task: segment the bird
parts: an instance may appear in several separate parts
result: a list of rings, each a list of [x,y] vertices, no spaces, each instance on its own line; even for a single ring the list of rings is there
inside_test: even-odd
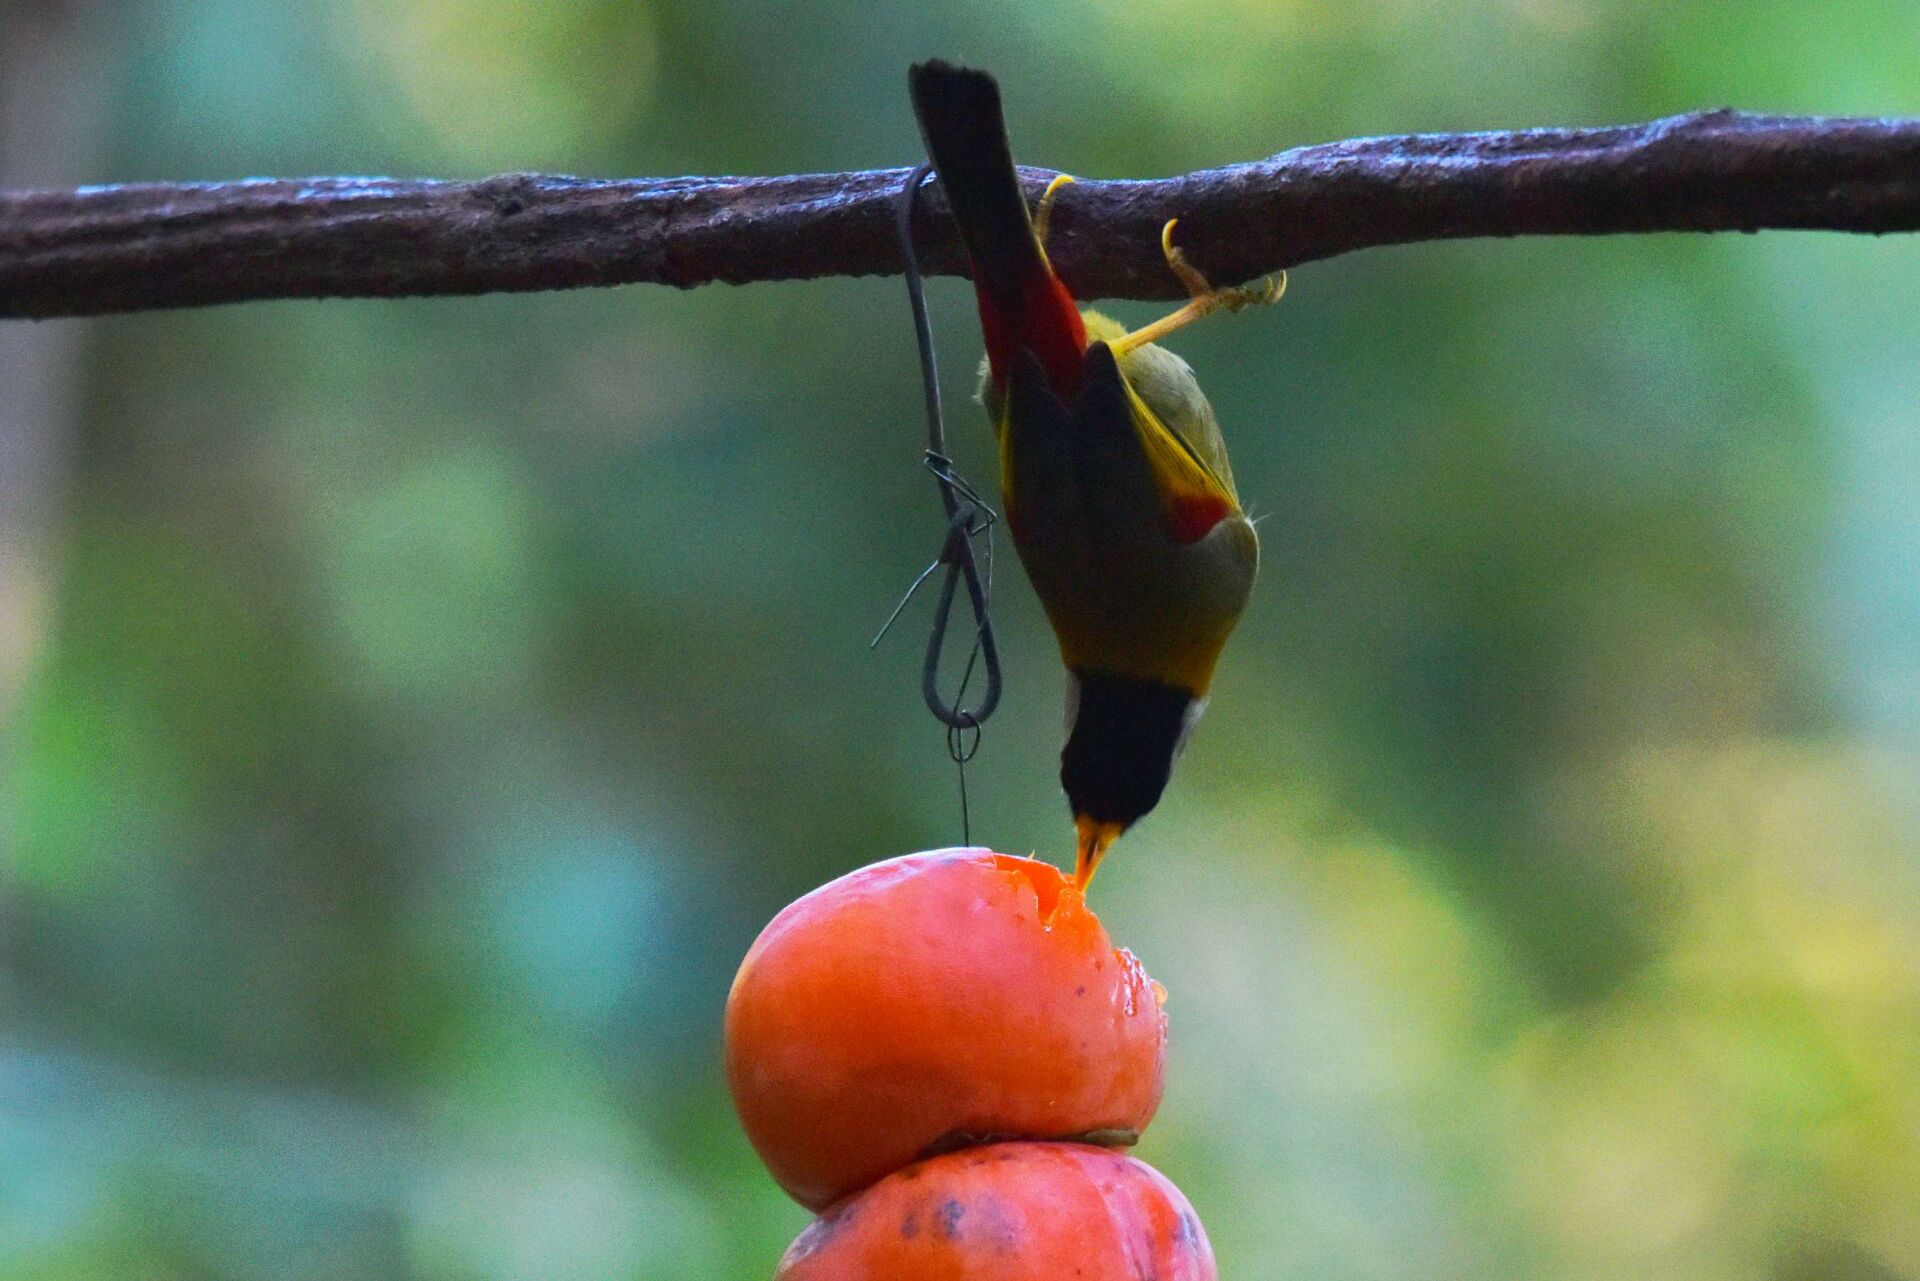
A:
[[[1258,537],[1239,499],[1220,426],[1189,365],[1156,342],[1206,314],[1278,300],[1285,275],[1252,289],[1214,289],[1173,243],[1176,218],[1162,228],[1162,255],[1191,295],[1184,307],[1136,331],[1076,302],[1049,262],[1044,238],[1054,199],[1070,176],[1057,176],[1031,214],[1014,167],[997,82],[985,72],[934,59],[909,68],[909,94],[927,152],[962,240],[975,288],[985,349],[979,394],[996,434],[1003,510],[1017,552],[1055,634],[1068,678],[1060,780],[1073,816],[1076,839],[1074,884],[1084,890],[1113,842],[1156,806],[1206,702],[1221,651],[1248,602],[1258,568]]]

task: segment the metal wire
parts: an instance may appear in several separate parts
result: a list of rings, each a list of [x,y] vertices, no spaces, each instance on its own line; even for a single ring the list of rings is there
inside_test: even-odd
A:
[[[873,640],[877,645],[921,586],[944,564],[947,570],[937,602],[922,670],[922,696],[929,710],[947,729],[949,755],[958,766],[964,843],[971,844],[970,809],[965,767],[979,749],[982,725],[997,707],[1003,688],[1002,672],[990,614],[993,559],[993,527],[999,516],[956,469],[946,453],[943,412],[936,356],[914,241],[914,223],[918,190],[934,170],[925,162],[912,171],[899,196],[896,221],[921,370],[928,439],[923,461],[936,480],[948,525],[938,558],[915,580]],[[955,600],[963,581],[975,625],[972,649],[951,702],[940,691],[940,671]],[[976,706],[965,707],[966,694],[977,667],[984,668],[985,688]],[[984,578],[975,551],[975,538],[984,538],[986,568]]]

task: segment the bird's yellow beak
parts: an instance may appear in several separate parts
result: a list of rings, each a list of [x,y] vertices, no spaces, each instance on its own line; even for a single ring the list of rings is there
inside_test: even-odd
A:
[[[1099,821],[1081,814],[1074,819],[1078,836],[1076,866],[1073,882],[1077,889],[1085,891],[1107,850],[1125,829],[1120,823]]]

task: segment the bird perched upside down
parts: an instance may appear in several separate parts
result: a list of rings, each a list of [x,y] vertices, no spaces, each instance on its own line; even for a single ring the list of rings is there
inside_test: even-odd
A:
[[[1180,310],[1136,332],[1075,303],[1048,261],[1043,242],[1046,218],[1062,176],[1042,198],[1037,229],[1018,184],[995,82],[985,73],[933,60],[910,69],[911,97],[928,152],[962,235],[974,279],[986,349],[981,395],[998,437],[1003,503],[1017,550],[1055,632],[1070,676],[1061,780],[1074,815],[1078,838],[1076,881],[1084,887],[1112,841],[1155,806],[1206,698],[1219,653],[1246,604],[1257,569],[1258,539],[1239,503],[1218,422],[1188,365],[1153,341],[1212,311],[1276,300],[1282,288],[1214,290],[1171,244],[1172,221],[1163,229],[1162,251],[1194,297]]]

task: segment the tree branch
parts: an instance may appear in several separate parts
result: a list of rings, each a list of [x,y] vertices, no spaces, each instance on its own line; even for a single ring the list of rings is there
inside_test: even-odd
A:
[[[890,209],[905,170],[782,177],[599,181],[517,174],[474,182],[336,178],[205,184],[147,184],[0,195],[0,317],[53,317],[267,299],[468,294],[649,282],[683,286],[898,272]],[[1920,230],[1920,119],[1776,118],[1719,110],[1624,127],[1380,138],[1304,147],[1262,161],[1157,181],[1085,181],[1066,188],[1055,209],[1050,254],[1077,297],[1167,298],[1181,293],[1158,248],[1160,226],[1177,215],[1188,256],[1223,284],[1363,248],[1461,237],[1794,228],[1876,233]],[[939,215],[922,220],[926,269],[959,274],[963,265],[949,224]],[[1035,195],[1051,174],[1024,170]]]

